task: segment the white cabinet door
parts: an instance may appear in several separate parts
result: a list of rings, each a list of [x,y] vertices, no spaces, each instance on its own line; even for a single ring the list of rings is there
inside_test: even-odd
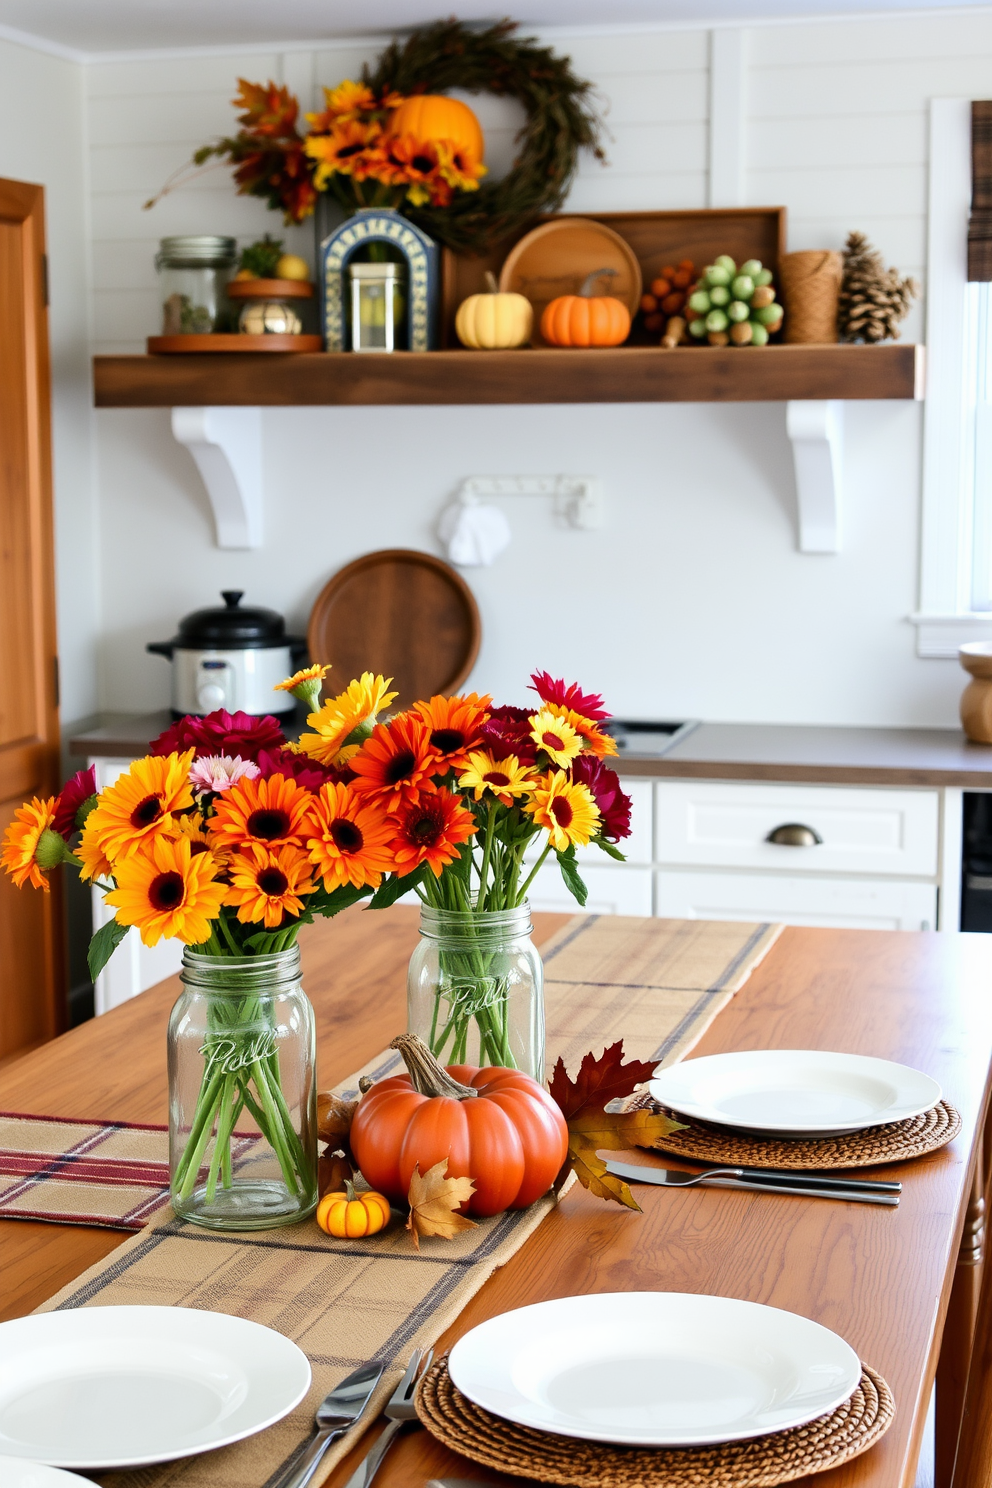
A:
[[[665,917],[699,919],[775,921],[794,925],[897,930],[935,930],[937,887],[931,884],[869,879],[839,879],[793,878],[782,875],[710,872],[661,871],[656,874],[656,914]]]
[[[545,863],[528,891],[528,898],[533,909],[556,912],[614,914],[648,916],[652,915],[652,870],[648,867],[629,867],[618,864],[595,866],[580,865],[580,873],[589,891],[587,905],[580,907],[565,886],[556,861]]]
[[[672,781],[656,785],[656,862],[667,864],[772,869],[791,874],[836,872],[935,877],[938,864],[939,797],[936,790],[879,789],[738,782]],[[788,823],[809,826],[823,840],[816,846],[777,845],[766,840],[773,830]]]

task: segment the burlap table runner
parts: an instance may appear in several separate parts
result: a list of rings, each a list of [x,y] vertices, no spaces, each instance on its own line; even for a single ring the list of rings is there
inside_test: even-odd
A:
[[[107,1488],[268,1488],[297,1459],[312,1431],[314,1410],[327,1391],[368,1358],[385,1360],[386,1368],[365,1423],[371,1422],[388,1398],[414,1347],[434,1343],[491,1273],[519,1249],[553,1206],[547,1197],[527,1210],[488,1219],[453,1241],[425,1240],[418,1255],[399,1223],[373,1241],[334,1241],[312,1223],[253,1235],[223,1236],[176,1221],[167,1208],[146,1229],[60,1292],[39,1310],[125,1304],[171,1305],[217,1310],[256,1320],[295,1340],[311,1360],[313,1383],[307,1399],[283,1421],[240,1444],[165,1465],[103,1475]],[[560,1052],[573,1070],[582,1054],[622,1037],[627,1054],[672,1062],[684,1055],[775,942],[781,926],[577,916],[544,948],[549,1064]],[[394,1068],[399,1056],[387,1051],[338,1087],[342,1093],[355,1089],[362,1072],[382,1077]],[[332,1448],[314,1482],[321,1482],[364,1430],[361,1426]]]

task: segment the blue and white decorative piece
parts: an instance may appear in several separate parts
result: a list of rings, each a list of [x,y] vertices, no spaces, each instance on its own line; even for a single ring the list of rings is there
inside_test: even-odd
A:
[[[346,309],[348,298],[346,287],[347,265],[358,250],[376,242],[389,244],[401,252],[407,264],[408,348],[413,351],[426,351],[436,348],[440,273],[440,251],[437,243],[402,215],[391,209],[364,208],[354,213],[321,243],[321,274],[325,347],[328,352],[350,350],[351,346]]]

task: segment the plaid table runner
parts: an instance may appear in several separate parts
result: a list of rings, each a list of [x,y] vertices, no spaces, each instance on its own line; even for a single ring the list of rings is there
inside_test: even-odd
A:
[[[160,1466],[104,1475],[106,1488],[269,1488],[299,1457],[309,1439],[316,1406],[334,1385],[366,1359],[380,1359],[387,1365],[365,1421],[375,1420],[415,1347],[427,1347],[441,1335],[494,1270],[511,1258],[555,1206],[547,1197],[526,1210],[497,1216],[449,1241],[425,1239],[418,1254],[399,1222],[371,1241],[335,1241],[310,1222],[286,1229],[236,1236],[212,1233],[176,1220],[169,1210],[39,1309],[148,1303],[219,1310],[259,1321],[294,1339],[310,1358],[314,1381],[307,1399],[281,1422],[240,1444]],[[674,1062],[690,1048],[774,943],[782,927],[589,916],[571,921],[544,949],[549,1059],[562,1052],[572,1069],[582,1053],[623,1037],[628,1055]],[[393,1070],[399,1056],[388,1050],[340,1085],[339,1092],[354,1091],[363,1072],[380,1078]],[[349,1450],[365,1427],[360,1424],[331,1449],[313,1483],[317,1484]]]

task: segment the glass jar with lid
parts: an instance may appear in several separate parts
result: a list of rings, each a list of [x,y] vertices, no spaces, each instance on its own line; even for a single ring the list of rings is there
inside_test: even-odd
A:
[[[158,272],[163,313],[162,334],[167,336],[211,333],[230,329],[231,313],[226,291],[237,257],[236,240],[232,237],[211,235],[163,237],[155,262]]]
[[[352,350],[358,352],[391,352],[405,347],[406,265],[394,262],[353,262],[348,267],[351,289],[351,332]]]

